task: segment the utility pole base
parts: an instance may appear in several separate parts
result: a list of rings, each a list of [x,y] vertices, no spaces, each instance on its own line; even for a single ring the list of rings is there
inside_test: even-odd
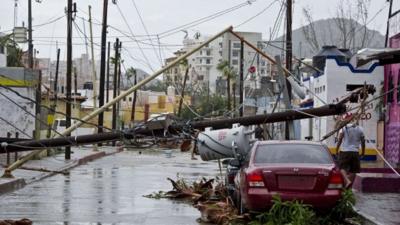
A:
[[[99,150],[98,149],[98,145],[96,144],[93,145],[93,150],[94,152],[98,152]]]
[[[12,179],[10,178],[15,178],[12,174],[10,170],[6,169],[5,168],[4,174],[0,177],[3,178],[7,178]]]

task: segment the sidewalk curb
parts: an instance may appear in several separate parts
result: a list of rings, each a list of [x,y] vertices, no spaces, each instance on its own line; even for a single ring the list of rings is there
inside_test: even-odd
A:
[[[102,151],[98,151],[100,152],[95,152],[92,154],[85,156],[82,158],[73,160],[69,163],[62,167],[57,170],[59,172],[65,172],[74,168],[81,165],[85,164],[89,162],[103,157],[106,156],[106,152]],[[29,181],[25,182],[28,184],[30,184],[39,181],[55,175],[58,173],[53,172],[51,173],[44,174],[36,177],[31,178]]]
[[[0,185],[0,195],[18,190],[29,184],[40,181],[57,174],[59,174],[55,172],[50,172],[52,173],[47,173],[28,179],[20,178],[12,179],[12,181],[1,184]],[[117,150],[109,153],[104,152],[106,151],[93,152],[93,154],[90,154],[79,159],[72,160],[64,166],[57,169],[57,172],[65,172],[79,166],[87,163],[101,158],[107,156],[115,154],[121,152],[121,150]]]
[[[23,178],[11,178],[9,182],[4,183],[0,184],[0,195],[17,190],[23,188],[27,184]]]
[[[369,215],[365,213],[364,213],[356,208],[356,207],[353,206],[353,210],[360,216],[362,217],[364,221],[363,225],[385,225],[385,224],[378,222],[375,217]]]

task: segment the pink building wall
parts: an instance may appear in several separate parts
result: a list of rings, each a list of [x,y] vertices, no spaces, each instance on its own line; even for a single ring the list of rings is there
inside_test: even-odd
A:
[[[385,142],[384,146],[385,152],[385,157],[387,160],[395,165],[400,165],[400,93],[396,88],[392,93],[392,95],[388,94],[385,98],[386,111],[385,134]],[[385,66],[385,81],[384,86],[385,92],[391,89],[395,88],[400,87],[400,64],[393,64]],[[400,33],[390,38],[389,43],[389,47],[394,48],[400,48]]]

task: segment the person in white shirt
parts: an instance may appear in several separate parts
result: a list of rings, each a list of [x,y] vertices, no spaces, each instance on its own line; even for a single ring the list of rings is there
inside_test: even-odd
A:
[[[365,152],[365,138],[364,134],[363,129],[356,124],[348,124],[343,128],[341,129],[338,140],[336,150],[336,155],[340,148],[339,157],[339,165],[340,169],[345,181],[346,188],[349,188],[353,184],[356,174],[360,172],[360,162],[359,149],[361,144],[361,156],[364,156]],[[342,148],[340,149],[341,144]]]

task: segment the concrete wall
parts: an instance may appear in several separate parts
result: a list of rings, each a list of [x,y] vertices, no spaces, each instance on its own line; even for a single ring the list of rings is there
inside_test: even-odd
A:
[[[35,125],[35,120],[33,116],[28,113],[35,115],[35,103],[18,96],[17,94],[12,91],[0,87],[0,104],[1,106],[0,117],[22,130],[25,134],[8,124],[2,120],[0,120],[0,136],[7,137],[7,132],[11,133],[13,138],[18,131],[20,138],[29,138],[32,136]],[[0,85],[7,86],[14,90],[23,96],[35,100],[36,87],[39,75],[38,71],[32,71],[21,68],[14,68],[4,67],[0,69]],[[11,101],[16,102],[20,107],[19,107]]]
[[[385,156],[388,160],[390,162],[396,165],[400,165],[400,108],[399,104],[400,100],[399,90],[394,89],[392,96],[392,99],[388,99],[389,94],[385,99],[386,110],[385,133]],[[399,87],[400,81],[400,64],[393,64],[385,66],[385,92],[395,87]],[[389,46],[393,48],[400,48],[400,33],[399,33],[390,38]],[[400,20],[400,16],[396,17]],[[398,31],[400,32],[400,24]]]

